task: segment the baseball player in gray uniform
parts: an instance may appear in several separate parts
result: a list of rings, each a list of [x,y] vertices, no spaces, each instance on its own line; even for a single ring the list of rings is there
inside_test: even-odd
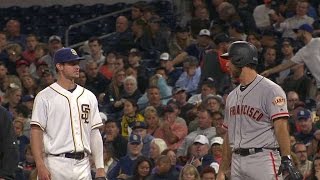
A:
[[[103,145],[101,136],[98,129],[102,124],[101,118],[99,114],[97,100],[95,96],[88,90],[74,83],[74,79],[79,77],[79,61],[83,59],[77,53],[74,49],[68,48],[62,48],[55,53],[54,58],[54,62],[57,72],[57,81],[38,93],[35,99],[32,116],[31,127],[31,142],[32,150],[35,160],[38,172],[38,179],[43,180],[65,180],[69,179],[80,180],[84,180],[91,179],[91,169],[88,155],[92,155],[97,170],[96,174],[97,179],[105,179],[104,165],[103,160]]]
[[[232,78],[236,79],[241,84],[233,90],[227,97],[225,111],[225,120],[224,127],[228,129],[224,138],[223,151],[223,158],[217,178],[220,180],[225,178],[225,174],[231,166],[231,180],[273,180],[282,179],[283,174],[289,174],[291,179],[301,179],[302,177],[293,165],[290,155],[290,144],[287,121],[289,115],[287,110],[286,97],[285,93],[279,86],[268,79],[261,76],[256,72],[255,68],[258,63],[258,54],[254,45],[244,41],[236,41],[230,45],[228,52],[222,56],[228,57],[230,61],[229,65]]]

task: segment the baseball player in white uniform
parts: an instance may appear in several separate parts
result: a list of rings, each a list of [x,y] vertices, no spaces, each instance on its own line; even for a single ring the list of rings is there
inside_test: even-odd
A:
[[[31,142],[32,150],[35,160],[38,172],[38,179],[43,180],[84,180],[91,179],[91,170],[88,155],[92,155],[97,170],[96,175],[97,179],[105,179],[104,165],[103,160],[103,145],[101,136],[98,129],[102,124],[101,118],[99,114],[96,97],[88,90],[74,83],[74,79],[79,77],[79,61],[84,58],[79,57],[75,50],[70,48],[62,48],[55,53],[54,60],[57,72],[57,81],[38,93],[35,99],[32,116],[31,127]]]
[[[240,85],[233,90],[228,96],[226,101],[225,120],[224,127],[228,129],[224,139],[223,150],[223,158],[217,178],[220,180],[225,178],[225,174],[229,168],[231,162],[231,180],[275,180],[282,179],[283,174],[289,174],[291,179],[301,179],[302,177],[294,167],[290,155],[290,142],[287,121],[289,115],[287,110],[286,97],[284,92],[281,87],[266,78],[257,74],[255,68],[258,63],[258,54],[256,48],[250,43],[243,41],[238,41],[231,44],[226,55],[230,60],[229,64],[231,76],[239,81]]]

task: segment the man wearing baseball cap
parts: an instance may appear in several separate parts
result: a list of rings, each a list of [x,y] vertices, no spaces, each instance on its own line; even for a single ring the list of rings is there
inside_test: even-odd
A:
[[[149,157],[149,156],[151,141],[155,138],[149,134],[147,134],[147,124],[145,122],[135,121],[133,124],[132,129],[132,133],[141,136],[143,145],[143,148],[141,152],[145,157]]]
[[[178,79],[182,73],[182,70],[180,69],[175,68],[174,64],[171,57],[169,53],[165,52],[161,54],[159,60],[160,58],[160,66],[165,68],[168,79],[167,78],[167,83],[168,85],[173,87]]]
[[[287,63],[281,64],[268,70],[267,70],[260,74],[267,77],[272,74],[280,72],[290,68],[297,64],[301,64],[304,63],[310,71],[313,77],[315,78],[316,82],[317,88],[320,89],[320,72],[318,68],[320,65],[320,38],[313,38],[312,34],[313,32],[313,28],[311,25],[307,24],[303,24],[297,29],[295,29],[297,36],[297,38],[303,41],[305,45],[305,46],[298,51]]]
[[[296,133],[295,136],[297,142],[302,142],[305,144],[309,144],[313,140],[316,129],[313,125],[313,123],[311,117],[311,112],[307,109],[303,109],[297,112],[297,124],[300,128],[300,132]]]
[[[93,93],[79,85],[75,84],[74,80],[79,77],[79,61],[84,59],[78,56],[77,52],[71,48],[60,48],[54,55],[53,61],[58,74],[57,81],[38,93],[35,99],[31,123],[31,143],[32,151],[37,167],[39,179],[81,179],[84,177],[91,177],[91,173],[89,155],[92,155],[96,169],[96,173],[95,177],[102,179],[105,177],[103,157],[103,146],[101,134],[98,128],[103,125],[99,113],[97,99]],[[68,169],[62,172],[61,169]]]

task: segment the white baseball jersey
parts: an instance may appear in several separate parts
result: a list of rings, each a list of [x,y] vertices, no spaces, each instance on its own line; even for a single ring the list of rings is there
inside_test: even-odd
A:
[[[91,153],[90,144],[90,138],[91,130],[102,125],[102,121],[99,113],[97,100],[93,93],[86,89],[78,85],[73,92],[66,90],[56,83],[52,84],[40,92],[38,94],[35,99],[32,115],[32,119],[31,124],[40,126],[44,133],[43,137],[45,154],[59,154],[71,152],[84,152]]]
[[[224,125],[228,128],[229,142],[231,147],[235,149],[240,148],[278,148],[279,145],[276,139],[273,127],[273,120],[280,117],[287,117],[289,116],[287,108],[286,96],[282,88],[270,80],[259,75],[258,74],[254,81],[243,91],[241,91],[239,86],[230,93],[227,98],[225,112],[225,120]]]

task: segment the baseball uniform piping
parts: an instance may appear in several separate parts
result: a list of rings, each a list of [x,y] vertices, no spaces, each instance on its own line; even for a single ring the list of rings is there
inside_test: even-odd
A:
[[[283,113],[279,113],[275,114],[272,116],[271,117],[272,120],[279,117],[288,117],[289,115],[289,113],[285,112]]]
[[[42,130],[43,131],[45,131],[45,128],[43,126],[42,127],[40,123],[35,121],[31,121],[30,123],[31,125],[35,125],[39,126]]]
[[[49,86],[50,88],[56,92],[64,97],[68,100],[69,110],[69,114],[71,122],[71,126],[72,128],[71,127],[72,132],[73,142],[75,151],[73,152],[77,152],[76,147],[76,146],[74,135],[73,124],[72,120],[73,122],[72,116],[70,104],[70,100],[67,98],[69,97],[67,97],[53,88],[54,87]]]
[[[270,152],[270,155],[272,162],[273,169],[276,180],[278,180],[278,178],[276,170],[275,162],[274,157],[272,152]]]
[[[79,99],[83,94],[84,92],[84,88],[83,88],[81,93],[77,98],[76,102],[77,102],[78,113],[79,117],[80,130],[81,138],[82,145],[84,150],[85,150],[84,143],[83,143],[82,128],[82,124],[80,118],[81,120],[80,116],[79,103],[78,101]]]

